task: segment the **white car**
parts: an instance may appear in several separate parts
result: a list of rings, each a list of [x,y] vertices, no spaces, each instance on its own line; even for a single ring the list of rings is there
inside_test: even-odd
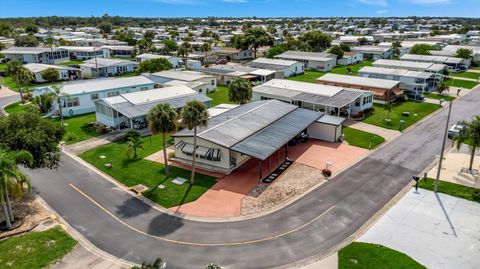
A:
[[[459,123],[452,125],[450,129],[448,131],[448,138],[450,138],[451,139],[460,134],[460,133],[465,127],[465,126]]]

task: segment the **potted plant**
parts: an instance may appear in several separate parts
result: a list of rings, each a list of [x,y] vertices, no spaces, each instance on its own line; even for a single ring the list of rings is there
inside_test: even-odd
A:
[[[325,168],[323,169],[322,170],[322,174],[326,177],[330,177],[332,175],[332,171],[330,169],[326,168]]]

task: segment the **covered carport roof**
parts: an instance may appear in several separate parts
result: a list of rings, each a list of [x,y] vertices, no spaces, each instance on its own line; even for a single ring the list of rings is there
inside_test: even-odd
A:
[[[243,154],[262,160],[266,159],[275,152],[287,143],[293,138],[322,116],[324,113],[298,108],[259,131],[231,147],[230,149]]]

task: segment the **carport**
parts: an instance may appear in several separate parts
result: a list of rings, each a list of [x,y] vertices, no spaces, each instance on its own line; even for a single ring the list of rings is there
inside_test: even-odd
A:
[[[262,168],[263,162],[268,159],[269,165],[269,173],[275,170],[278,166],[272,169],[272,157],[276,151],[277,164],[280,164],[280,148],[285,147],[284,161],[288,159],[288,142],[303,131],[305,130],[313,123],[322,116],[322,113],[314,111],[301,109],[297,109],[276,121],[254,134],[231,147],[231,150],[241,153],[259,160],[258,164],[259,170],[259,179],[263,180]]]

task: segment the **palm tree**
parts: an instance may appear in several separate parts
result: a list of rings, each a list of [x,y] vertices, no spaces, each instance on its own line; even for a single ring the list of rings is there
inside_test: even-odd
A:
[[[252,96],[252,89],[250,83],[246,80],[242,78],[236,78],[230,83],[229,88],[228,97],[229,95],[229,100],[232,102],[238,103],[242,105],[247,103],[251,100]]]
[[[166,146],[167,135],[176,131],[178,124],[178,115],[176,111],[168,104],[158,104],[149,111],[147,115],[148,128],[152,134],[162,134],[162,142],[163,152],[165,163],[165,174],[168,175],[169,173],[169,169],[167,155],[167,144]]]
[[[211,51],[212,47],[211,49],[211,44],[208,42],[206,42],[202,45],[202,49],[204,53],[204,63],[205,67],[208,67],[207,58],[208,52]]]
[[[195,100],[186,103],[181,112],[181,116],[182,124],[191,131],[193,128],[193,134],[194,140],[192,160],[192,170],[190,182],[192,185],[194,182],[196,158],[197,138],[196,140],[197,132],[197,127],[207,126],[209,115],[206,106],[202,102]]]
[[[24,193],[24,184],[28,185],[28,191],[30,191],[29,179],[18,167],[19,164],[25,164],[30,165],[33,161],[32,155],[27,151],[7,151],[0,147],[0,202],[4,212],[6,225],[8,229],[12,229],[12,223],[15,219],[10,202],[9,193],[16,197],[21,197]]]
[[[448,92],[449,90],[449,86],[443,81],[441,82],[437,85],[437,89],[438,93],[442,95],[444,92]]]
[[[22,103],[24,103],[23,93],[22,92],[20,88],[19,81],[19,75],[21,71],[22,68],[24,68],[22,64],[23,63],[18,60],[11,60],[13,61],[9,61],[6,66],[6,71],[7,75],[13,77],[14,82],[15,81],[17,88],[19,91]]]
[[[18,84],[23,87],[18,91],[25,91],[24,93],[28,94],[27,95],[27,99],[29,99],[30,98],[29,93],[29,89],[28,87],[30,83],[34,80],[34,77],[32,72],[26,68],[22,66],[19,70],[17,76]]]
[[[188,42],[183,42],[180,46],[177,51],[177,53],[179,57],[183,57],[184,61],[184,65],[187,66],[187,59],[189,54],[192,50],[191,44]]]
[[[61,121],[61,125],[64,126],[64,119],[62,107],[62,99],[68,97],[68,94],[62,92],[62,87],[57,85],[52,85],[50,88],[52,89],[54,94],[54,98],[57,103],[59,108],[59,112]]]
[[[459,134],[454,137],[454,143],[457,149],[461,148],[462,144],[468,144],[471,150],[471,154],[469,166],[469,169],[471,172],[476,151],[480,146],[480,116],[475,116],[472,121],[469,122],[465,121],[460,123],[466,127],[461,130]]]
[[[53,59],[53,47],[55,43],[55,40],[51,34],[49,34],[45,40],[44,43],[45,45],[49,45],[52,59]]]
[[[134,159],[137,158],[137,150],[138,148],[143,149],[143,142],[139,136],[131,136],[133,137],[129,137],[127,141],[127,156],[130,157],[132,152],[133,152],[133,157]]]
[[[382,110],[387,111],[387,116],[386,120],[389,121],[390,121],[390,114],[393,110],[394,108],[393,104],[389,103],[387,103],[384,105],[384,109]]]

